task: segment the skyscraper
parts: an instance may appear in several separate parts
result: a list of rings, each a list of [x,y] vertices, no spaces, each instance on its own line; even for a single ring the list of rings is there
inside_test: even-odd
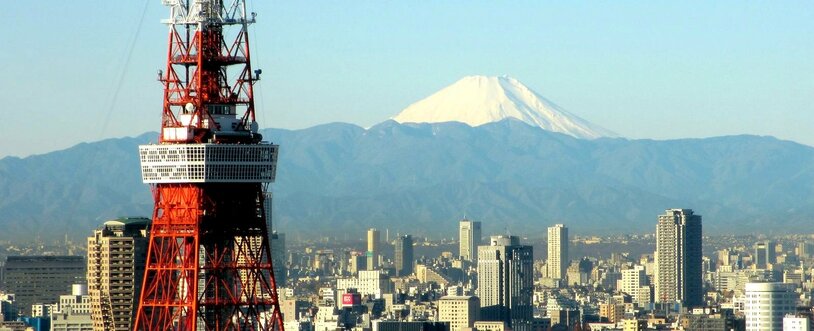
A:
[[[515,331],[523,331],[530,330],[533,317],[532,304],[533,282],[533,255],[532,246],[520,245],[519,238],[515,236],[492,236],[488,245],[478,246],[478,287],[477,292],[480,299],[482,320],[503,321]]]
[[[350,261],[349,272],[352,274],[358,274],[358,272],[363,270],[367,270],[366,263],[367,265],[367,259],[366,254],[359,252],[351,252]]]
[[[403,235],[396,238],[394,250],[394,255],[396,275],[400,277],[409,275],[413,273],[413,265],[414,261],[413,250],[413,241],[411,235]]]
[[[264,211],[266,218],[268,235],[270,243],[272,266],[272,270],[274,274],[274,279],[277,287],[283,287],[286,285],[287,277],[286,263],[285,237],[285,233],[280,233],[273,228],[273,196],[272,192],[265,191],[264,194]]]
[[[273,230],[273,222],[272,218],[273,214],[273,193],[269,191],[264,191],[264,198],[263,205],[265,217],[266,217],[267,229],[269,231],[269,235]]]
[[[127,331],[132,329],[131,321],[138,306],[138,295],[141,290],[146,259],[150,219],[144,218],[121,218],[106,222],[87,239],[88,256],[87,271],[88,291],[91,303],[91,315],[94,330],[102,331],[115,330]]]
[[[374,270],[378,269],[379,265],[379,244],[380,232],[374,228],[370,228],[367,232],[367,270]]]
[[[659,215],[656,233],[655,269],[655,290],[654,301],[660,303],[670,303],[681,302],[684,307],[698,307],[704,304],[702,288],[702,224],[700,215],[694,215],[692,209],[667,209],[664,215]]]
[[[549,278],[564,279],[566,274],[569,263],[568,244],[568,228],[561,224],[557,224],[548,228],[548,242],[547,246],[548,250],[547,263]]]
[[[771,241],[761,241],[754,244],[755,252],[753,261],[756,269],[766,269],[772,264],[776,263],[775,243]]]
[[[459,224],[459,256],[463,259],[472,262],[477,261],[477,257],[478,247],[481,242],[481,222],[466,220],[468,219],[462,219]]]
[[[631,268],[622,270],[622,278],[620,284],[619,291],[623,292],[631,296],[634,303],[642,305],[651,303],[651,299],[650,297],[651,291],[647,282],[647,279],[645,267],[640,265],[636,265]]]
[[[269,234],[272,262],[275,281],[278,287],[282,287],[286,286],[287,280],[285,234],[274,231]]]

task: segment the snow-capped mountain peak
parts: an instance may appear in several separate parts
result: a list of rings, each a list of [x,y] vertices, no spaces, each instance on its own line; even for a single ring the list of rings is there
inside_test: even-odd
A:
[[[409,106],[392,118],[399,123],[431,123],[457,121],[473,126],[477,126],[510,118],[514,118],[549,131],[564,133],[578,138],[591,139],[602,137],[616,137],[616,134],[570,113],[533,91],[516,79],[506,76],[495,77],[485,76],[467,76],[430,96]]]

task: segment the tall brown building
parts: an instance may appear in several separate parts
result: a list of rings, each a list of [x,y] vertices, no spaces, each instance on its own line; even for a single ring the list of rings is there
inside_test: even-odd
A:
[[[88,238],[88,266],[87,271],[88,291],[91,298],[91,314],[94,330],[119,330],[123,331],[130,330],[135,310],[138,306],[138,301],[142,283],[146,257],[148,232],[150,220],[146,218],[121,218],[106,222]]]

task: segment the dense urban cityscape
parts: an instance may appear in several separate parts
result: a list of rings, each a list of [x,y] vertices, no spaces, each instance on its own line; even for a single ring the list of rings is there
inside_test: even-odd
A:
[[[600,236],[571,236],[566,223],[549,226],[546,238],[527,238],[515,235],[482,233],[482,221],[460,219],[458,235],[436,241],[372,228],[353,241],[327,237],[293,241],[282,233],[270,232],[274,270],[285,329],[302,331],[355,330],[766,330],[809,330],[812,313],[814,258],[814,234],[798,234],[773,237],[755,236],[702,236],[702,216],[689,209],[670,209],[654,218],[655,234]],[[4,328],[14,330],[129,330],[143,279],[149,218],[123,218],[107,221],[87,237],[86,243],[59,242],[24,245],[2,242],[3,265],[1,310]]]

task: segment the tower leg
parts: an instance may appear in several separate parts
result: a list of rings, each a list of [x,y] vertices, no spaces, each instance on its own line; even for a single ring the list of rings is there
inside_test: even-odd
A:
[[[154,190],[156,204],[150,238],[144,284],[133,330],[282,330],[282,321],[273,274],[263,206],[262,188],[260,184],[158,184]]]

